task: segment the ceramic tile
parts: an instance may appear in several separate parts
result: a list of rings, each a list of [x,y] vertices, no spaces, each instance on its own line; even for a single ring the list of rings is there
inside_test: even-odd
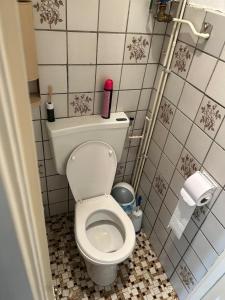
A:
[[[154,188],[152,188],[149,196],[148,200],[153,208],[155,212],[156,213],[158,214],[162,203],[162,199],[160,198],[158,194]]]
[[[218,256],[217,254],[200,230],[199,230],[192,243],[192,246],[194,250],[201,260],[208,271],[209,269],[215,261],[216,260]]]
[[[152,161],[155,166],[157,166],[159,162],[161,155],[161,151],[159,146],[152,140],[150,144],[149,150],[148,153],[148,158]]]
[[[121,32],[125,32],[126,28],[127,18],[128,16],[129,0],[126,0],[122,2],[119,0],[110,1],[106,0],[102,0],[100,1],[99,22],[99,30],[102,31]]]
[[[152,227],[154,224],[157,216],[155,211],[152,206],[149,202],[150,201],[147,201],[144,212],[148,219]]]
[[[55,175],[53,176],[48,176],[47,179],[47,186],[49,191],[52,190],[64,188],[68,186],[68,184],[66,176],[62,175]]]
[[[194,173],[199,170],[200,170],[200,165],[196,159],[185,149],[184,149],[180,157],[179,162],[177,166],[177,168],[179,171],[183,176],[186,179]]]
[[[135,161],[134,163],[134,161],[132,162],[127,162],[126,165],[124,175],[128,175],[126,176],[131,175],[132,175],[134,166]]]
[[[69,116],[77,116],[90,115],[93,113],[93,109],[94,93],[77,93],[75,94],[70,94],[69,97]]]
[[[172,178],[170,185],[170,187],[175,194],[179,199],[180,196],[180,191],[183,185],[185,180],[184,179],[182,175],[176,170],[175,171]]]
[[[168,234],[162,224],[160,220],[158,219],[160,218],[158,218],[155,224],[154,229],[156,233],[158,238],[162,245],[164,245],[164,243],[165,243],[168,236]]]
[[[223,119],[223,121],[220,128],[219,129],[215,139],[218,144],[222,147],[225,148],[225,138],[224,140],[225,132],[225,122]]]
[[[169,129],[172,123],[173,118],[175,113],[175,108],[170,102],[165,99],[167,98],[163,98],[160,105],[158,114],[158,118],[165,127]]]
[[[225,80],[223,75],[225,71],[225,63],[221,61],[220,60],[217,64],[211,79],[209,83],[208,87],[206,91],[207,95],[208,95],[214,99],[218,102],[223,106],[225,106],[225,95],[224,90]]]
[[[191,85],[187,83],[186,83],[183,90],[178,106],[181,111],[192,120],[194,120],[203,97],[203,93],[202,93],[195,88]]]
[[[162,245],[157,236],[154,230],[153,230],[150,237],[151,244],[154,245],[154,251],[155,251],[157,255],[159,255],[161,251],[163,246]]]
[[[37,120],[38,121],[33,121],[32,124],[33,122],[33,127],[34,131],[35,141],[42,141],[42,137],[41,126],[41,122]]]
[[[183,258],[191,272],[194,276],[197,281],[200,281],[206,273],[207,271],[206,269],[197,255],[191,246],[190,246],[185,254]]]
[[[150,181],[149,180],[145,174],[143,172],[141,178],[140,182],[140,186],[145,194],[146,196],[147,198],[148,196],[150,191],[151,185]]]
[[[65,189],[61,189],[48,192],[49,199],[49,203],[50,205],[58,202],[62,202],[67,200],[68,198],[68,190],[67,188]]]
[[[143,84],[143,88],[152,88],[154,84],[155,77],[157,69],[157,64],[148,64],[146,70]]]
[[[138,110],[147,110],[150,100],[152,90],[150,89],[142,89],[141,92],[141,94],[138,106]]]
[[[146,111],[137,111],[135,120],[134,129],[141,129],[143,128],[146,114]]]
[[[92,31],[96,31],[97,29],[98,15],[98,0],[67,0],[67,29],[70,30]]]
[[[166,252],[165,251],[164,249],[161,253],[159,258],[161,263],[165,270],[165,272],[169,278],[171,276],[174,270],[173,264],[171,262]]]
[[[41,64],[66,64],[66,34],[65,32],[47,31],[36,31],[36,37],[37,53],[38,63]]]
[[[175,272],[171,278],[171,281],[176,290],[177,293],[180,300],[186,300],[188,295],[188,293],[185,287],[184,286],[184,285],[179,277],[176,272]]]
[[[180,156],[182,149],[182,144],[170,133],[169,133],[165,146],[164,151],[171,162],[172,162],[175,166]]]
[[[181,261],[178,266],[176,270],[179,276],[186,288],[189,292],[194,289],[195,286],[197,282],[196,281],[193,275],[184,261],[185,260],[181,260]]]
[[[187,249],[189,245],[188,241],[187,240],[183,234],[179,240],[171,230],[171,232],[170,237],[176,248],[181,256],[183,256]]]
[[[197,115],[195,122],[198,126],[204,130],[204,132],[208,134],[211,138],[214,138],[224,117],[225,112],[224,108],[223,108],[215,102],[206,96],[205,96],[202,102]]]
[[[223,32],[220,28],[224,28],[225,24],[225,19],[223,15],[221,15],[211,12],[207,12],[206,16],[205,21],[206,22],[212,25],[212,31],[210,34],[210,39],[206,40],[199,39],[197,47],[205,52],[217,57],[220,55],[225,40]]]
[[[207,216],[209,212],[209,210],[207,206],[202,206],[200,207],[196,207],[193,213],[192,218],[196,225],[199,227],[201,226]]]
[[[212,211],[213,213],[223,226],[225,227],[224,210],[225,212],[225,191],[223,190],[216,201],[213,207],[212,206]]]
[[[224,44],[222,51],[220,55],[220,59],[224,61],[225,61],[225,46]]]
[[[168,225],[171,218],[171,215],[169,211],[163,203],[159,212],[159,216],[158,216],[166,231],[169,232],[170,232],[170,228],[168,228]]]
[[[67,202],[62,202],[54,203],[54,205],[49,205],[50,215],[51,216],[52,216],[64,213],[68,211],[68,202],[66,201]]]
[[[39,160],[37,163],[39,172],[40,179],[42,179],[45,175],[45,166],[44,161]]]
[[[43,145],[44,147],[44,153],[45,159],[51,159],[53,157],[52,152],[49,141],[44,141]]]
[[[175,105],[177,105],[178,102],[182,92],[184,84],[184,80],[175,74],[174,73],[170,73],[167,81],[164,93],[164,96],[168,99]]]
[[[48,199],[47,192],[42,192],[42,197],[43,205],[48,205]]]
[[[45,164],[46,172],[46,176],[55,175],[57,174],[56,167],[55,169],[55,164],[53,159],[47,159],[46,157]]]
[[[190,241],[190,244],[196,234],[198,230],[198,228],[194,221],[191,219],[188,224],[184,232],[184,235],[187,239],[189,243]]]
[[[164,39],[164,36],[157,35],[153,35],[152,37],[150,50],[148,62],[151,63],[158,63],[160,58],[161,51]]]
[[[121,80],[120,89],[139,89],[142,87],[143,79],[145,71],[145,65],[124,65],[122,69],[122,75]]]
[[[134,161],[136,157],[137,153],[138,147],[130,147],[129,150],[127,158],[127,162],[132,161]]]
[[[212,213],[209,213],[204,223],[203,224],[201,229],[203,233],[218,254],[221,254],[225,247],[225,231],[224,227],[223,227]]]
[[[138,35],[128,34],[126,37],[126,42],[124,59],[124,63],[128,64],[131,63],[146,63],[148,59],[150,45],[151,41],[151,37],[148,35]]]
[[[191,122],[183,113],[178,110],[177,110],[174,117],[170,131],[182,144],[184,144],[187,138],[191,128],[192,123]]]
[[[215,67],[216,63],[216,59],[204,53],[197,50],[196,49],[188,75],[187,80],[202,91],[205,91],[208,83],[210,79],[212,73]]]
[[[66,93],[67,91],[67,77],[66,66],[39,66],[39,75],[40,93],[43,94],[47,94],[48,92],[48,86],[51,85],[53,89],[53,93]]]
[[[211,148],[207,156],[203,166],[205,167],[212,176],[216,178],[220,185],[221,183],[222,187],[225,183],[225,176],[224,172],[225,164],[225,151],[219,146],[215,143],[213,143]]]
[[[66,28],[65,3],[65,0],[60,1],[60,3],[56,1],[49,2],[48,0],[43,1],[37,0],[32,0],[33,6],[33,11],[34,25],[36,29],[43,29],[58,30],[62,30]]]
[[[158,167],[158,171],[162,174],[163,174],[164,177],[167,182],[170,182],[171,179],[174,171],[175,167],[170,161],[165,154],[162,154]]]
[[[125,38],[125,34],[113,34],[99,33],[98,42],[98,50],[97,63],[100,64],[118,64],[122,63],[123,57],[124,44]]]
[[[164,247],[166,252],[169,257],[169,258],[172,263],[174,268],[176,268],[181,258],[180,254],[179,253],[173,243],[173,242],[170,237],[167,240],[167,241]]]
[[[127,31],[130,32],[147,33],[151,33],[151,28],[152,30],[151,24],[148,24],[149,6],[149,2],[146,0],[131,0],[129,16],[128,25],[128,27]]]
[[[119,88],[120,79],[121,73],[121,65],[99,65],[97,66],[96,83],[96,91],[103,91],[104,89],[104,84],[105,80],[110,79],[114,80],[113,81],[113,90],[118,90]]]
[[[176,195],[175,197],[175,195],[170,188],[169,188],[166,195],[164,202],[165,205],[169,211],[171,215],[172,215],[175,209],[178,202],[178,199]]]
[[[39,120],[40,118],[40,111],[39,107],[33,106],[32,107],[32,120]]]
[[[146,214],[143,214],[142,229],[144,233],[145,233],[148,238],[152,230],[152,227],[148,220],[148,218],[144,215]]]
[[[159,196],[163,199],[165,196],[168,186],[168,184],[161,174],[157,172],[154,180],[153,185],[155,189]]]
[[[94,66],[69,66],[69,92],[92,92],[94,91],[95,79],[95,71],[96,67]]]
[[[55,94],[53,95],[52,96],[52,101],[54,104],[54,110],[55,118],[60,118],[67,117],[67,94]],[[46,103],[48,99],[48,97],[47,95],[43,95],[42,97],[41,95],[41,113],[42,119],[47,119],[46,107]]]
[[[120,91],[119,94],[117,107],[117,111],[135,111],[137,108],[140,94],[140,90],[131,90],[129,91]]]
[[[96,53],[97,35],[96,33],[92,33],[68,32],[68,63],[71,64],[95,64],[96,62]]]
[[[159,87],[159,82],[162,75],[163,69],[163,68],[159,63],[158,66],[154,82],[154,87],[157,91],[158,85]]]
[[[104,92],[97,92],[95,93],[94,108],[94,114],[100,114],[102,110],[102,106],[104,97]],[[116,111],[116,107],[117,103],[118,93],[117,91],[113,91],[112,101],[111,108],[111,112],[115,112]]]
[[[191,7],[187,6],[185,11],[184,18],[185,19],[191,21],[194,26],[198,32],[201,32],[202,28],[202,25],[204,21],[205,15],[205,11],[204,9],[200,9],[195,7]],[[193,46],[195,46],[198,40],[198,37],[194,35],[189,27],[185,24],[184,23],[181,27],[180,32],[178,37],[179,39],[180,40]]]
[[[206,156],[209,149],[211,145],[212,141],[204,132],[195,125],[193,125],[189,136],[187,140],[186,147],[194,156],[200,163],[202,163]]]
[[[184,78],[186,78],[189,70],[193,55],[195,49],[183,43],[179,42],[178,42],[176,46],[174,56],[172,62],[172,70],[180,76]]]
[[[35,143],[36,147],[37,159],[39,160],[43,160],[44,159],[43,152],[43,143],[41,142],[37,142]]]
[[[153,133],[153,139],[158,145],[162,150],[165,144],[168,133],[168,130],[158,121],[156,121],[155,127]]]
[[[150,182],[154,182],[153,181],[155,174],[156,169],[152,162],[151,163],[150,159],[147,159],[144,167],[144,171],[146,175],[150,181]]]

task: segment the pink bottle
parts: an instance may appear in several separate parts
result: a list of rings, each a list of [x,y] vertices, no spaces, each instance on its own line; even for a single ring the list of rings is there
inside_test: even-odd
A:
[[[102,108],[101,117],[106,119],[110,118],[111,104],[112,100],[113,86],[113,80],[109,79],[108,78],[105,82],[104,87],[104,96]]]

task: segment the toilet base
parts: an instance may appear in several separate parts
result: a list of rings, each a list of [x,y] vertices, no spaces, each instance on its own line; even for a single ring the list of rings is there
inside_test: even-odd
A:
[[[117,276],[117,265],[102,265],[94,264],[86,260],[85,261],[86,265],[88,274],[92,280],[93,281],[97,284],[101,286],[106,286],[112,284],[115,280]]]

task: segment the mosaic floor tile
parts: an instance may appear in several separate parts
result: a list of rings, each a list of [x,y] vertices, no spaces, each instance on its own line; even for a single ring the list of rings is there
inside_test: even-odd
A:
[[[145,234],[141,232],[137,237],[136,244],[133,254],[125,261],[118,266],[118,275],[116,280],[112,285],[104,287],[99,286],[93,283],[87,273],[84,260],[80,255],[75,242],[73,228],[73,216],[63,215],[47,218],[46,225],[51,267],[54,288],[56,296],[56,300],[124,300],[152,300],[157,299],[178,300],[175,292],[154,252],[152,251],[150,243]]]

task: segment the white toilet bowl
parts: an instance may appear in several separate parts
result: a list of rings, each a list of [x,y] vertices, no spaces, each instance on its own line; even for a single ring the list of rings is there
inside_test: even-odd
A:
[[[76,204],[75,213],[75,226],[74,228],[77,245],[86,263],[88,273],[92,280],[96,283],[103,286],[111,284],[115,280],[117,273],[117,264],[125,260],[133,251],[135,244],[135,235],[133,225],[131,221],[111,195],[103,195],[101,196],[89,199]]]

